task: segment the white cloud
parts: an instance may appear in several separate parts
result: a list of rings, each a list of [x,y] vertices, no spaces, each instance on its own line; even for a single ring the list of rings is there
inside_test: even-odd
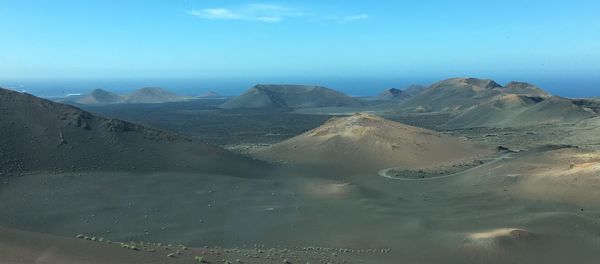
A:
[[[345,24],[361,20],[369,19],[371,15],[363,14],[359,14],[355,15],[339,16],[334,15],[330,15],[322,17],[315,17],[317,18],[310,20],[313,22],[332,22],[340,24]]]
[[[323,15],[306,13],[298,9],[293,8],[281,5],[271,4],[249,4],[233,7],[224,7],[197,9],[190,10],[185,13],[202,19],[213,20],[229,20],[252,21],[271,23],[276,23],[284,20],[288,18],[303,18],[309,21],[328,21],[343,24],[370,18],[370,16],[366,14],[347,15],[343,16],[335,15]]]
[[[370,18],[370,16],[366,14],[357,14],[359,15],[354,15],[338,17],[336,20],[336,22],[341,23],[347,23],[359,20],[362,20]]]
[[[187,13],[202,19],[217,20],[237,20],[254,21],[274,23],[279,22],[288,17],[297,17],[303,15],[300,12],[283,6],[267,4],[251,4],[249,5],[240,6],[232,8],[214,8],[196,9],[188,11]]]
[[[283,19],[282,17],[274,16],[269,17],[265,16],[266,17],[256,17],[255,19],[256,21],[267,22],[279,22]]]
[[[191,15],[206,19],[218,20],[223,19],[223,20],[230,19],[240,19],[240,16],[237,14],[228,9],[224,8],[208,8],[206,9],[196,10],[192,10],[188,12]]]

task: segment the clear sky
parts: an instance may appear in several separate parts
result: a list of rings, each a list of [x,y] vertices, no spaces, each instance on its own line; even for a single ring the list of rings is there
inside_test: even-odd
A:
[[[357,0],[251,1],[199,0],[139,1],[129,0],[72,0],[0,0],[0,80],[145,79],[239,79],[260,81],[270,78],[284,82],[306,79],[312,82],[335,79],[412,80],[432,81],[455,76],[471,76],[508,81],[514,79],[549,84],[556,82],[555,90],[564,89],[568,93],[579,88],[560,85],[571,80],[580,82],[581,92],[589,94],[600,86],[600,39],[600,0],[535,0],[373,1]]]

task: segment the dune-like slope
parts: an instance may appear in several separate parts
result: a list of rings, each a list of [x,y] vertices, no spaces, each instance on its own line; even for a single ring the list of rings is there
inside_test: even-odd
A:
[[[173,133],[145,127],[120,120],[98,117],[74,107],[53,102],[30,95],[0,88],[0,167],[3,172],[15,172],[36,170],[59,171],[103,170],[107,171],[128,170],[181,170],[194,169],[208,171],[223,167],[235,167],[231,163],[240,162],[244,164],[245,160],[222,149],[197,142],[189,138]]]
[[[293,85],[256,85],[244,93],[223,104],[221,107],[226,109],[243,108],[260,108],[264,109],[277,108],[297,108],[320,107],[329,107],[340,106],[355,107],[363,105],[359,101],[344,94],[328,88],[317,86]]]
[[[256,157],[271,161],[279,161],[297,164],[328,165],[344,168],[377,169],[396,166],[412,169],[452,163],[472,159],[492,152],[489,148],[464,140],[444,135],[436,132],[391,121],[372,115],[363,113],[341,118],[334,118],[317,128],[298,136],[253,153]]]

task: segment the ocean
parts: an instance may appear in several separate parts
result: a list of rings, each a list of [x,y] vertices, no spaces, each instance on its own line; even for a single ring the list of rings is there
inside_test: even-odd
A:
[[[124,94],[143,87],[160,87],[179,94],[193,96],[212,91],[228,96],[236,96],[256,84],[295,84],[320,85],[341,91],[352,96],[373,96],[386,89],[393,88],[403,88],[412,84],[427,85],[450,77],[394,78],[324,77],[307,77],[303,78],[293,77],[257,77],[252,78],[178,79],[159,78],[136,79],[64,79],[42,80],[38,79],[0,80],[0,87],[21,91],[45,98],[62,97],[69,94],[84,94],[94,89],[100,88],[117,93]],[[574,98],[600,96],[600,77],[587,79],[577,78],[497,78],[496,81],[503,85],[512,80],[527,82],[534,84],[555,95]]]

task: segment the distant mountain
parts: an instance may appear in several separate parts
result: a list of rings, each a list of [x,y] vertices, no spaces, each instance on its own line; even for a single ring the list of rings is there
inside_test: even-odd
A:
[[[433,131],[393,122],[374,115],[360,113],[347,117],[333,118],[321,126],[305,133],[267,148],[255,151],[253,155],[261,159],[297,164],[331,166],[354,168],[382,169],[387,167],[400,166],[411,169],[446,164],[451,164],[461,161],[467,160],[490,153],[490,149],[469,141],[441,134]]]
[[[408,94],[410,96],[416,96],[427,88],[426,86],[418,85],[410,85],[402,90],[403,92]]]
[[[572,99],[573,103],[584,108],[584,109],[588,109],[598,114],[600,114],[600,99],[596,98],[584,98],[580,99]]]
[[[597,115],[592,111],[584,108],[576,104],[570,99],[555,97],[544,98],[540,97],[531,97],[514,94],[502,94],[489,101],[473,107],[464,111],[459,115],[448,121],[446,127],[513,127],[526,126],[540,124],[563,123],[575,123],[587,118],[593,117]]]
[[[501,93],[497,88],[503,87],[492,80],[487,80],[471,78],[454,78],[435,83],[415,96],[403,101],[400,107],[407,111],[426,112],[449,111],[460,111],[486,101]]]
[[[540,88],[532,84],[521,82],[511,82],[504,87],[492,80],[487,79],[465,78],[453,78],[435,83],[414,96],[402,102],[401,109],[405,111],[428,112],[440,112],[438,111],[451,112],[462,111],[486,102],[493,99],[502,94],[510,95],[511,94],[532,97],[547,98],[552,96]]]
[[[492,80],[471,78],[454,78],[435,83],[415,96],[402,101],[399,105],[399,110],[406,112],[450,112],[456,115],[444,125],[448,127],[458,128],[473,127],[509,127],[556,123],[573,123],[596,115],[595,111],[599,111],[598,105],[588,100],[574,100],[558,97],[554,97],[537,86],[527,83],[514,81],[503,86]]]
[[[145,88],[139,89],[130,94],[125,97],[125,103],[155,103],[178,102],[187,100],[190,98],[185,96],[181,96],[163,89],[159,88],[148,87],[150,88]]]
[[[417,95],[427,88],[427,87],[419,85],[411,85],[403,89],[392,88],[384,91],[379,94],[378,97],[384,99],[390,99],[401,100],[409,98]]]
[[[237,108],[260,108],[264,109],[277,108],[299,108],[322,107],[355,107],[362,106],[361,102],[344,94],[331,89],[319,86],[293,85],[256,85],[240,95],[221,105],[222,108],[230,109]]]
[[[570,99],[554,96],[540,102],[529,108],[518,116],[513,122],[517,125],[527,125],[533,123],[575,123],[591,117],[597,116],[597,114],[590,110],[587,110],[582,107],[577,105]]]
[[[496,82],[492,80],[488,79],[466,78],[453,78],[444,80],[434,84],[430,87],[437,88],[443,87],[462,86],[466,86],[470,87],[475,90],[488,89],[492,89],[501,88],[502,86]]]
[[[514,118],[522,113],[532,106],[536,104],[536,100],[523,96],[512,94],[502,94],[496,96],[490,100],[465,110],[457,116],[450,120],[446,125],[448,127],[503,127],[510,126],[512,123]]]
[[[535,85],[523,82],[517,82],[513,81],[506,85],[506,86],[498,88],[501,92],[505,93],[523,95],[529,96],[542,97],[546,98],[551,96],[551,95]]]
[[[192,170],[203,171],[215,171],[228,170],[233,162],[239,165],[250,164],[249,160],[237,156],[217,147],[207,145],[175,133],[154,129],[115,119],[98,117],[72,106],[57,103],[26,94],[0,88],[0,173],[5,173],[40,170],[49,171],[78,171],[93,170],[116,171]]]
[[[92,105],[115,104],[124,102],[125,98],[117,94],[100,89],[96,89],[88,94],[74,101],[79,104]]]
[[[219,98],[224,97],[218,93],[212,91],[208,91],[208,92],[203,93],[198,96],[198,98],[206,98],[204,99],[213,98]]]
[[[404,99],[410,97],[410,95],[402,90],[395,88],[390,88],[392,89],[388,89],[379,94],[378,97],[384,99],[390,99],[399,100]]]
[[[84,105],[105,105],[112,104],[135,103],[156,103],[179,102],[188,100],[193,98],[186,96],[181,96],[160,88],[143,88],[137,90],[130,94],[124,95],[120,95],[101,89],[96,89],[88,94],[81,96],[63,98],[57,100],[58,102],[73,103]]]

